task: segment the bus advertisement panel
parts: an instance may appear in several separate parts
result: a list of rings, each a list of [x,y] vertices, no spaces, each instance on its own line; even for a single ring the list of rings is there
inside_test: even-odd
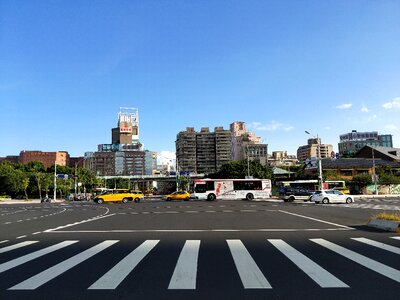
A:
[[[194,182],[194,190],[193,197],[196,199],[212,201],[218,199],[230,200],[241,199],[245,199],[249,200],[271,198],[272,194],[272,187],[270,179],[196,179]]]

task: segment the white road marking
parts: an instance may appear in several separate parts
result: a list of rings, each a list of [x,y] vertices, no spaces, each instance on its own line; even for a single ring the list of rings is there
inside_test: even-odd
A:
[[[378,262],[367,257],[345,248],[335,244],[323,239],[309,239],[312,241],[339,254],[355,262],[380,274],[398,282],[400,282],[400,271]]]
[[[9,241],[10,240],[2,240],[4,241],[0,241],[0,245],[2,243],[5,243]]]
[[[7,262],[0,265],[0,273],[1,273],[15,267],[42,256],[49,253],[53,252],[57,250],[78,242],[79,241],[66,241],[59,243],[37,251],[31,253],[12,260]]]
[[[171,279],[169,285],[168,289],[196,289],[197,268],[199,248],[200,246],[200,240],[187,240],[181,252],[173,274]]]
[[[0,253],[3,253],[16,249],[29,245],[39,242],[37,241],[26,241],[16,244],[1,248],[0,249]],[[8,240],[4,241],[0,242],[2,243],[7,242]]]
[[[396,254],[400,254],[400,248],[396,247],[386,244],[369,239],[365,238],[350,238],[356,241],[370,245],[384,250],[392,252]]]
[[[63,226],[59,226],[55,228],[45,230],[44,232],[48,232],[57,231],[57,230],[73,226],[78,225],[89,222],[94,221],[108,217],[110,217],[116,215],[115,212],[114,214],[106,215],[98,216],[100,217],[95,217],[90,219],[77,222],[70,224],[65,225]]]
[[[307,229],[287,228],[275,229],[277,228],[262,228],[260,229],[181,229],[183,230],[177,229],[161,229],[149,230],[143,229],[133,230],[123,230],[119,229],[113,230],[87,230],[65,231],[58,230],[56,231],[50,231],[45,233],[53,233],[51,234],[60,233],[126,233],[149,232],[163,232],[167,233],[172,232],[306,232],[311,231],[315,232],[324,231],[346,231],[350,229],[342,228],[333,228],[321,229],[311,228]]]
[[[272,288],[271,286],[258,267],[248,251],[240,240],[227,240],[228,245],[230,249],[235,264],[242,282],[245,289],[261,289]]]
[[[140,262],[157,244],[160,240],[146,240],[137,248],[129,254],[110,270],[88,288],[89,289],[115,289],[129,274]]]
[[[319,222],[327,224],[332,225],[339,227],[345,228],[350,230],[354,230],[355,229],[347,226],[335,223],[326,221],[324,220],[314,218],[303,215],[292,213],[287,211],[279,210],[278,211],[280,212],[292,215],[299,217],[308,219]]]
[[[28,236],[25,235],[21,236],[15,238],[17,239],[21,239],[26,237]]]
[[[321,267],[313,261],[282,240],[280,239],[267,239],[272,244],[298,267],[304,272],[319,285],[323,288],[345,288],[349,287],[349,286]]]
[[[118,242],[118,240],[107,240],[86,250],[46,270],[16,285],[8,289],[11,290],[32,290],[37,288],[58,276],[82,262],[86,260],[114,244]]]
[[[394,236],[390,238],[400,240],[400,237],[398,236]]]

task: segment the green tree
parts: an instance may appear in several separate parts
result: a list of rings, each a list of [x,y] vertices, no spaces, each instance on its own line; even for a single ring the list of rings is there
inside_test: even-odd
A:
[[[42,179],[45,173],[45,168],[42,162],[34,161],[31,162],[27,163],[24,167],[24,170],[25,168],[26,172],[31,173],[34,178],[37,185],[37,189],[39,196],[40,199],[42,199],[41,193],[42,189],[41,183],[42,185]]]
[[[185,176],[179,176],[178,183],[179,181],[178,189],[181,190],[188,190],[189,185],[189,181],[187,177]]]
[[[22,180],[22,182],[21,183],[24,190],[25,195],[25,199],[28,199],[28,194],[27,190],[29,186],[30,180],[28,176],[26,175],[28,174],[24,174],[25,176]]]
[[[237,179],[244,178],[249,175],[255,178],[261,178],[259,179],[267,178],[273,180],[273,173],[271,168],[264,166],[257,160],[251,161],[243,160],[241,161],[233,161],[222,165],[220,169],[216,172],[208,175],[210,176],[208,177],[218,179],[216,178]]]
[[[5,162],[0,163],[0,190],[11,196],[18,196],[22,192],[24,192],[24,188],[23,181],[26,176],[24,171],[15,168],[15,165],[7,161],[3,161]]]

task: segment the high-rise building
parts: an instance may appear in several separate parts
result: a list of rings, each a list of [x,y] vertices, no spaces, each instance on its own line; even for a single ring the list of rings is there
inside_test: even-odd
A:
[[[333,150],[333,146],[330,144],[321,144],[321,139],[319,138],[312,138],[308,139],[307,145],[301,146],[298,148],[297,153],[297,159],[300,161],[304,161],[312,157],[322,158],[326,158],[331,157],[331,154]]]
[[[195,173],[197,173],[196,164],[197,159],[196,154],[196,133],[193,127],[187,127],[186,131],[182,131],[177,134],[176,145],[176,155],[177,171],[185,171]]]
[[[135,108],[120,108],[120,112],[118,114],[118,120],[117,127],[112,129],[111,140],[111,144],[102,144],[98,145],[98,152],[88,153],[85,155],[86,159],[86,166],[98,175],[103,176],[107,175],[111,176],[118,175],[146,175],[146,154],[143,150],[143,146],[139,140],[139,123],[138,110]],[[154,158],[150,157],[148,158],[152,160]]]
[[[202,128],[200,132],[196,132],[191,126],[184,131],[178,133],[176,143],[176,156],[178,171],[181,171],[206,174],[214,172],[223,164],[231,161],[231,155],[230,130],[224,130],[223,127],[216,127],[212,133],[208,127]]]
[[[229,130],[226,130],[222,127],[215,127],[214,131],[215,135],[215,141],[216,163],[216,169],[218,170],[222,165],[227,163],[231,161],[232,160],[231,156],[231,134]]]
[[[145,151],[145,175],[154,175],[154,173],[157,169],[157,152],[146,150]]]
[[[385,147],[392,148],[393,146],[392,135],[388,134],[379,135],[377,131],[367,132],[358,132],[354,129],[352,132],[340,135],[340,141],[338,144],[339,155],[344,156],[352,156],[362,148],[367,145],[374,147]]]
[[[257,137],[254,133],[246,130],[246,126],[245,122],[233,122],[230,126],[231,137],[232,153],[232,160],[238,161],[246,159],[253,160],[258,160],[264,165],[268,165],[268,145],[262,143],[261,137]]]

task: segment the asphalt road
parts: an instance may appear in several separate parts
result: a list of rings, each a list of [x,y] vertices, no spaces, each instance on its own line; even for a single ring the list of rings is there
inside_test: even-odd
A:
[[[311,203],[271,201],[164,202],[156,199],[138,203],[97,205],[89,202],[0,205],[0,299],[232,299],[397,299],[400,291],[400,235],[371,229],[365,226],[370,216],[385,209],[400,208],[400,199],[365,199],[350,205],[315,205]]]

